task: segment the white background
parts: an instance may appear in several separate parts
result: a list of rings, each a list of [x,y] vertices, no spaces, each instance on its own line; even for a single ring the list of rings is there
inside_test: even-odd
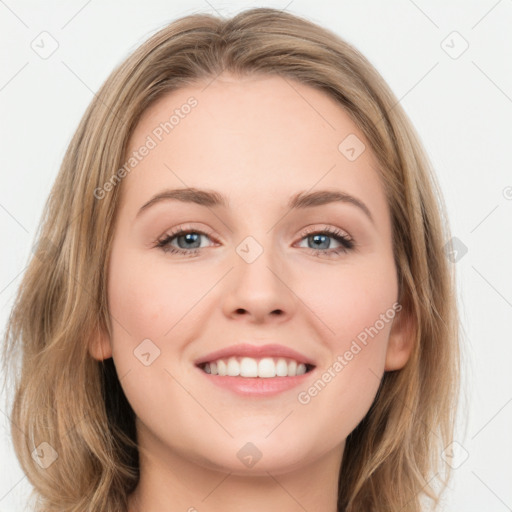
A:
[[[0,323],[4,327],[19,281],[28,261],[42,209],[56,175],[66,147],[87,105],[113,68],[149,36],[172,20],[197,11],[230,16],[249,7],[268,6],[299,14],[335,32],[358,48],[384,76],[416,127],[434,165],[447,204],[452,232],[467,248],[467,253],[456,263],[463,330],[465,400],[461,404],[456,453],[454,477],[444,501],[444,511],[512,511],[512,346],[510,334],[512,311],[512,64],[512,4],[511,0],[454,1],[370,0],[355,2],[280,0],[263,2],[207,0],[172,2],[164,0],[103,2],[98,0],[44,1],[0,0],[0,122],[0,225],[1,229],[0,302]],[[21,511],[31,488],[12,451],[4,396],[0,405],[0,512]],[[59,43],[56,51],[45,60],[30,47],[44,30]],[[470,47],[455,59],[464,48],[464,39]]]

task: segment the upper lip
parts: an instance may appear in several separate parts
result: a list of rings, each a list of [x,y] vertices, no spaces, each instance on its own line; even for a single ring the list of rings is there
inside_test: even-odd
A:
[[[279,344],[253,345],[244,343],[227,347],[210,353],[197,359],[194,364],[199,365],[220,359],[226,359],[230,357],[242,356],[255,358],[272,357],[280,357],[292,359],[298,362],[314,366],[316,365],[311,359],[291,348]]]

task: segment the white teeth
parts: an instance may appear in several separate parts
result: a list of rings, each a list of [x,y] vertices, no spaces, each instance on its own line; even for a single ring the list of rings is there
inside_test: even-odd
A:
[[[259,361],[258,366],[258,376],[262,378],[271,378],[276,376],[276,365],[272,358],[264,358]]]
[[[231,357],[226,360],[220,359],[214,362],[206,363],[203,369],[207,373],[214,375],[225,376],[239,376],[249,378],[253,378],[257,377],[264,378],[295,376],[306,373],[306,365],[290,359],[280,358],[272,358],[268,357],[260,359],[256,359],[248,357],[236,358],[238,357]]]
[[[281,377],[284,376],[288,376],[288,366],[285,360],[281,358],[279,358],[275,367],[276,371],[276,375]]]
[[[258,362],[254,359],[245,357],[240,360],[239,369],[240,369],[239,374],[243,377],[258,377]]]
[[[218,360],[217,363],[217,369],[218,375],[222,376],[226,376],[227,374],[227,366],[224,360]]]
[[[230,376],[236,376],[240,375],[240,365],[239,365],[237,360],[233,357],[232,357],[228,360],[227,367],[227,375]]]

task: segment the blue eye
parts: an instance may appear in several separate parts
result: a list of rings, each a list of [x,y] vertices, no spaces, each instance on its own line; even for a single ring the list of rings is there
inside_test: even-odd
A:
[[[345,234],[340,230],[327,227],[320,231],[311,231],[302,235],[301,240],[307,239],[312,241],[312,247],[308,247],[315,256],[325,256],[329,257],[339,254],[348,252],[354,248],[355,244],[352,238]],[[211,234],[199,230],[178,228],[177,230],[171,233],[167,234],[157,242],[156,247],[161,248],[165,253],[176,254],[180,254],[189,257],[197,255],[201,250],[201,236],[211,238]],[[341,245],[336,248],[329,248],[331,243],[328,239],[333,239]],[[175,241],[179,247],[172,245]]]
[[[162,239],[158,241],[157,246],[167,253],[180,254],[188,256],[192,256],[198,253],[200,248],[200,239],[202,235],[208,237],[211,235],[198,230],[185,230],[180,228],[174,232],[168,234]],[[179,247],[177,248],[171,244],[175,239]]]
[[[340,230],[327,227],[321,231],[312,231],[304,236],[303,239],[307,239],[312,241],[313,247],[309,247],[316,256],[332,256],[348,252],[353,249],[355,246],[354,240]],[[329,247],[331,244],[329,239],[333,239],[341,245],[337,248],[331,248],[325,247],[326,242]],[[322,248],[329,249],[327,250],[322,250]]]

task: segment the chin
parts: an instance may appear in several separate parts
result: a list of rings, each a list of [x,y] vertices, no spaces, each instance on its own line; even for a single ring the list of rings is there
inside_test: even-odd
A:
[[[206,458],[202,457],[198,462],[206,468],[242,476],[266,476],[270,473],[275,474],[286,473],[303,466],[305,462],[303,450],[304,444],[295,439],[296,443],[271,442],[268,440],[259,442],[252,437],[253,441],[230,441],[230,446],[226,446],[224,450],[210,455]]]

